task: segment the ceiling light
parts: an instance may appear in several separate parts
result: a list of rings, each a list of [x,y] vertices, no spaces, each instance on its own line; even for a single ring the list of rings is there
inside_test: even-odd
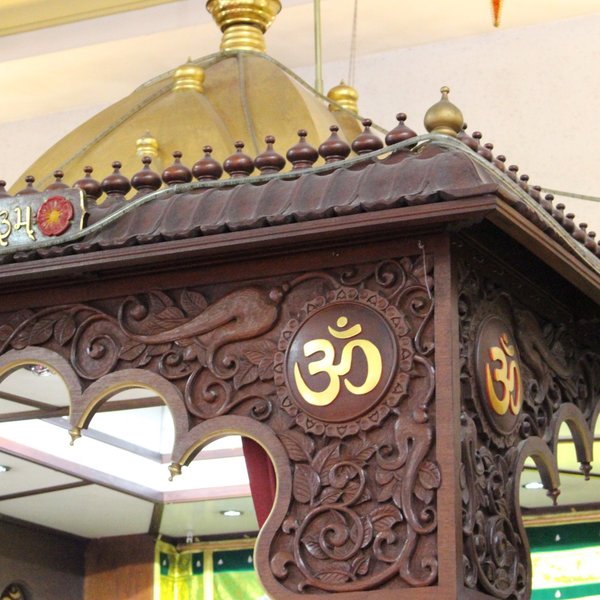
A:
[[[240,517],[243,513],[242,511],[234,509],[230,509],[226,510],[220,511],[223,516],[228,517]]]
[[[11,470],[11,467],[4,465],[0,465],[0,473],[2,473],[7,472]]]
[[[522,487],[529,490],[534,490],[543,489],[544,487],[543,483],[542,483],[538,481],[533,481],[523,485]]]

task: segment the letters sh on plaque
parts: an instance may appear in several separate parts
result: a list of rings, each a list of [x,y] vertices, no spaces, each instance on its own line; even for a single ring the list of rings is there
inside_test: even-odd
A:
[[[518,352],[514,337],[508,324],[498,316],[490,316],[481,323],[478,335],[476,355],[478,385],[489,420],[498,432],[508,434],[515,428],[522,405],[523,395],[521,370]]]
[[[363,303],[354,301],[338,301],[327,305],[312,313],[299,327],[289,345],[285,363],[287,384],[296,403],[302,411],[321,421],[339,423],[351,420],[370,410],[386,393],[395,375],[397,362],[397,342],[393,330],[379,311]]]

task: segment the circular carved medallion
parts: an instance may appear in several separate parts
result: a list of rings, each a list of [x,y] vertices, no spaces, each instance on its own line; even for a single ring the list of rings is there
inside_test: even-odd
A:
[[[298,320],[291,321],[282,334],[279,347],[283,352],[276,356],[276,378],[283,407],[307,430],[322,432],[326,428],[329,435],[343,436],[374,425],[379,422],[399,400],[406,388],[408,375],[397,376],[399,368],[413,354],[411,338],[399,338],[409,331],[403,315],[378,294],[367,290],[358,291],[350,288],[338,288],[326,298],[318,298],[305,306]]]
[[[58,236],[64,233],[69,227],[74,214],[74,210],[73,206],[69,200],[62,196],[54,196],[49,198],[39,207],[36,219],[38,227],[45,236]]]
[[[517,424],[523,401],[523,395],[521,369],[517,346],[510,327],[503,319],[497,316],[490,316],[483,320],[479,328],[476,347],[476,359],[477,381],[484,409],[493,427],[499,432],[505,434],[511,433]]]

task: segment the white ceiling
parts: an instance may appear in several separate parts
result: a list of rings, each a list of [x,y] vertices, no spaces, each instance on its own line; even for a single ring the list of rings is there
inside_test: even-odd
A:
[[[202,0],[179,0],[167,4],[0,38],[0,81],[4,82],[0,102],[0,123],[91,105],[107,105],[130,93],[134,87],[185,62],[188,57],[197,58],[217,51],[221,34],[206,11]],[[416,2],[392,0],[358,0],[357,54],[362,56],[401,47],[409,47],[451,38],[489,33],[493,30],[491,0],[423,0]],[[314,65],[313,19],[313,2],[308,0],[283,0],[284,8],[267,34],[268,53],[290,68]],[[501,27],[506,29],[600,13],[599,0],[504,0]],[[323,61],[328,62],[348,59],[354,3],[350,0],[322,0]]]
[[[62,379],[53,374],[39,376],[20,368],[7,377],[0,387],[0,464],[10,467],[9,471],[0,474],[0,513],[24,521],[89,538],[150,532],[170,536],[202,536],[255,531],[258,527],[249,492],[248,480],[239,437],[225,437],[208,445],[181,475],[170,481],[168,467],[174,436],[172,419],[166,407],[135,408],[100,413],[94,417],[92,425],[75,444],[71,446],[66,417],[46,419],[16,417],[26,408],[32,416],[53,406],[68,407],[68,395]],[[113,397],[105,406],[109,409],[121,400],[144,401],[148,399],[149,390],[130,390]],[[23,406],[18,400],[19,396],[46,402],[39,408]],[[221,512],[233,507],[243,512],[239,518],[226,517]],[[3,399],[3,393],[13,399]]]
[[[56,406],[68,406],[66,391],[58,375],[38,376],[20,368],[0,384],[0,411],[5,421],[0,424],[0,464],[10,467],[8,472],[0,474],[0,514],[27,522],[87,538],[132,534],[151,533],[181,538],[224,535],[257,531],[258,527],[253,507],[239,437],[227,437],[208,445],[193,463],[171,482],[168,471],[169,454],[163,454],[165,440],[156,432],[168,430],[167,441],[173,441],[172,421],[166,408],[156,407],[115,411],[98,414],[82,438],[71,447],[66,422],[61,419],[31,419],[11,421],[9,412],[21,413],[19,402],[2,399],[6,393],[40,397],[42,390],[54,390],[53,401]],[[566,425],[561,432],[561,442],[558,455],[561,472],[561,489],[560,504],[564,506],[593,505],[600,497],[600,475],[594,474],[587,483],[579,473],[579,467]],[[551,502],[544,490],[531,490],[520,487],[521,503],[526,508],[550,508]],[[540,480],[531,464],[523,473],[521,484]],[[147,389],[127,393],[130,399],[144,401],[148,396]],[[225,517],[222,512],[230,508],[242,511],[238,518]],[[600,441],[595,444],[596,454],[600,453]],[[600,440],[600,423],[596,435]]]

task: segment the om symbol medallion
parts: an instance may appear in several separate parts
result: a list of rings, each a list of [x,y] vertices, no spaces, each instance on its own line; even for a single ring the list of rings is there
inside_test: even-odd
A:
[[[388,389],[395,373],[397,361],[397,342],[393,331],[381,314],[375,309],[355,301],[339,301],[327,305],[312,313],[297,330],[288,347],[285,362],[286,381],[295,401],[302,411],[322,421],[337,423],[348,421],[365,413],[379,401]]]
[[[514,338],[508,325],[500,318],[496,316],[491,316],[483,321],[479,329],[476,353],[477,379],[485,410],[494,428],[501,433],[509,434],[515,429],[521,409],[523,400],[523,390],[519,356]]]

